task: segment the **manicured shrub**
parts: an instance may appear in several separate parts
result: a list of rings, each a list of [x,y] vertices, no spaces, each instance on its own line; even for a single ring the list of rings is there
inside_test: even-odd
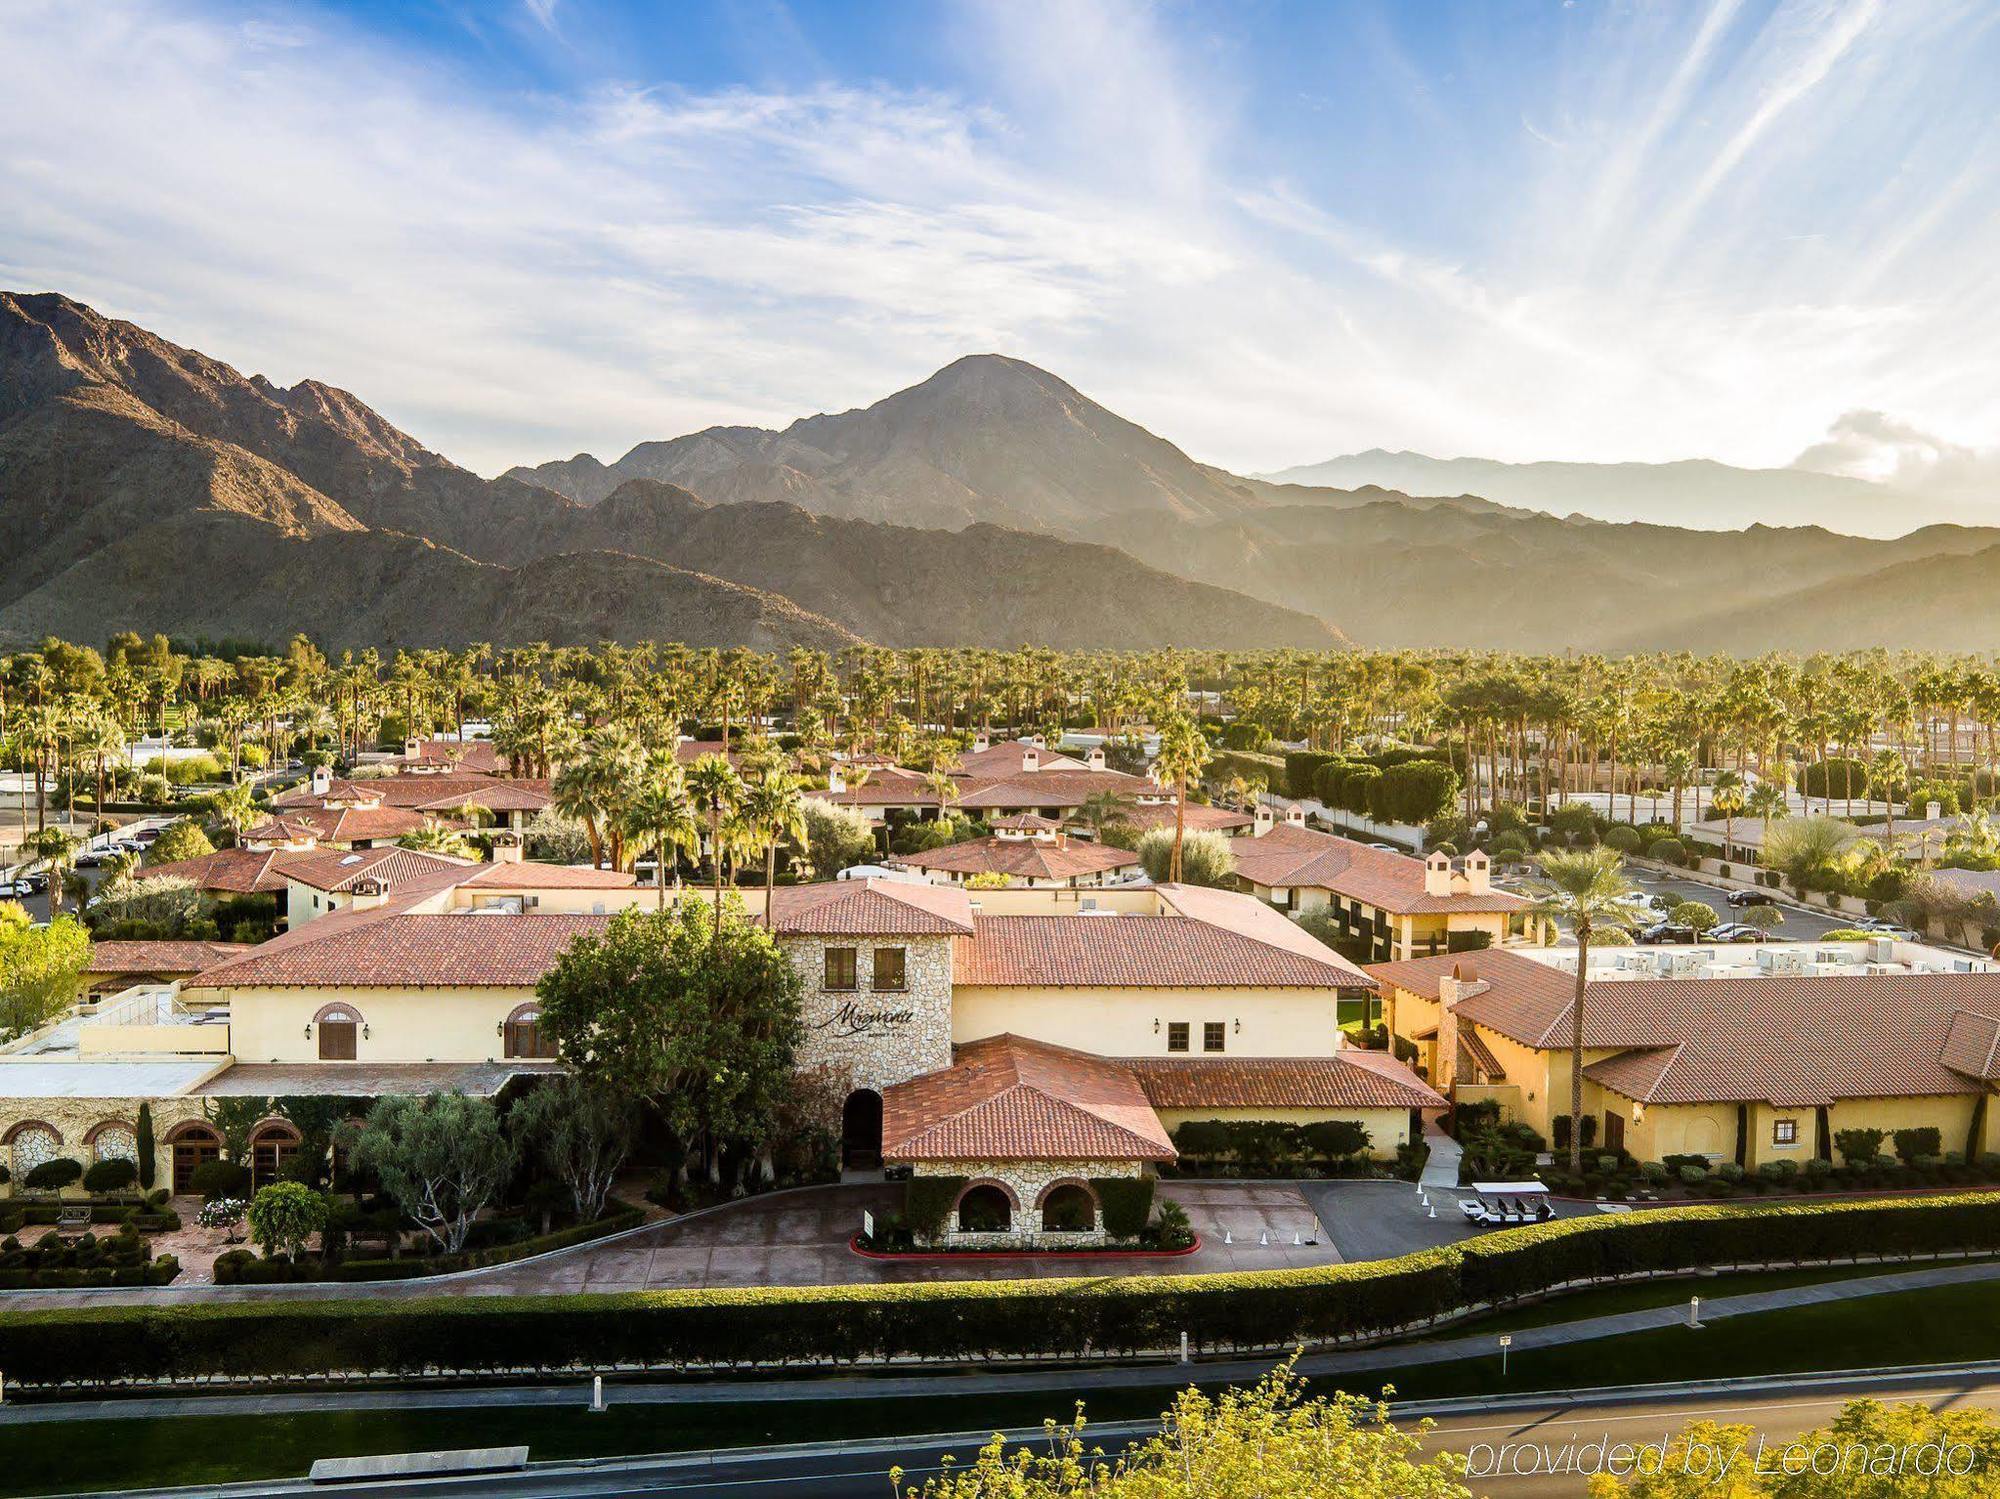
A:
[[[141,1102],[135,1126],[138,1179],[141,1188],[152,1189],[155,1180],[157,1151],[154,1124],[149,1102]]]
[[[1629,853],[1638,849],[1641,841],[1640,835],[1636,829],[1627,824],[1614,824],[1605,831],[1602,840],[1604,845],[1620,853]]]
[[[1315,795],[1315,776],[1321,767],[1340,762],[1342,757],[1333,753],[1313,751],[1293,751],[1285,754],[1283,761],[1283,782],[1286,793],[1291,799],[1302,799]]]
[[[1151,1176],[1133,1178],[1095,1178],[1089,1183],[1098,1196],[1106,1233],[1112,1240],[1137,1240],[1151,1218],[1155,1182]]]
[[[1921,1157],[1941,1156],[1941,1131],[1933,1126],[1896,1130],[1892,1136],[1897,1157],[1907,1164],[1917,1164]]]
[[[934,1239],[944,1232],[951,1210],[969,1180],[961,1176],[936,1176],[912,1175],[906,1183],[903,1222],[920,1242]]]
[[[1880,1129],[1848,1129],[1835,1132],[1834,1144],[1844,1161],[1851,1167],[1865,1167],[1873,1164],[1879,1159],[1885,1135]]]
[[[1648,845],[1646,852],[1648,856],[1666,864],[1678,866],[1687,863],[1687,853],[1685,844],[1676,837],[1669,836],[1655,840]]]
[[[56,1157],[43,1162],[30,1169],[23,1179],[23,1186],[30,1191],[58,1191],[75,1183],[84,1175],[84,1169],[80,1162],[68,1157]]]
[[[138,1169],[133,1161],[119,1157],[97,1161],[83,1173],[82,1182],[85,1189],[94,1194],[122,1191],[137,1183]]]

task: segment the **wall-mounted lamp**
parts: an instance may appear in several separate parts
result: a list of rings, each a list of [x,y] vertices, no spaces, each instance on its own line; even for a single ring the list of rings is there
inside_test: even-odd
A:
[[[1154,1034],[1159,1034],[1161,1027],[1161,1021],[1156,1017],[1153,1023]]]
[[[310,1040],[313,1034],[312,1024],[309,1021],[304,1028],[304,1035],[305,1039]]]
[[[371,1032],[369,1025],[364,1022],[361,1032],[363,1038],[366,1039],[370,1038]]]
[[[1234,1032],[1239,1035],[1241,1031],[1241,1024],[1240,1017],[1237,1017],[1234,1022]]]

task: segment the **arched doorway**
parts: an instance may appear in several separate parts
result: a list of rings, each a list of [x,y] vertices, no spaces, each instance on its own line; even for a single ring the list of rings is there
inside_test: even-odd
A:
[[[258,1125],[252,1136],[252,1183],[255,1190],[282,1180],[285,1167],[297,1153],[301,1144],[301,1136],[296,1127],[284,1120],[270,1120]]]
[[[176,1129],[170,1137],[172,1152],[172,1190],[175,1195],[186,1195],[194,1192],[193,1177],[200,1166],[221,1156],[222,1139],[211,1127],[197,1122],[188,1122]]]
[[[1013,1201],[1006,1189],[994,1183],[982,1182],[970,1186],[959,1198],[957,1206],[957,1225],[960,1232],[974,1233],[1007,1232],[1012,1228]]]
[[[842,1167],[846,1170],[869,1171],[880,1169],[882,1162],[883,1100],[878,1091],[862,1088],[849,1094],[843,1106],[842,1125]]]

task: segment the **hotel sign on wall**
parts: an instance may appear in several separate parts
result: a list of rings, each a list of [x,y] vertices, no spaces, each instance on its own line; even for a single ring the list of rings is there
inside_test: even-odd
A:
[[[853,1001],[848,1001],[826,1017],[813,1025],[812,1029],[841,1036],[874,1035],[899,1028],[914,1022],[916,1011],[911,1008],[865,1008]]]

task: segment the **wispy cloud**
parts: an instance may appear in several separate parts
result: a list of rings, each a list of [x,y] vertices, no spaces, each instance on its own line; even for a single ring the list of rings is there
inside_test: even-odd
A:
[[[1903,8],[1850,0],[1571,13],[1554,54],[1481,66],[1483,42],[1440,55],[1393,31],[1397,11],[1364,12],[1302,67],[1215,35],[1223,20],[1126,3],[972,4],[936,13],[928,63],[841,70],[784,14],[790,67],[694,81],[633,65],[507,90],[322,11],[245,12],[220,0],[0,0],[10,69],[0,105],[0,282],[65,290],[284,382],[311,374],[352,388],[435,447],[483,469],[589,448],[602,454],[713,422],[774,422],[872,400],[969,350],[998,349],[1040,362],[1204,459],[1266,470],[1373,445],[1517,458],[1723,458],[1919,470],[1922,443],[1827,428],[1840,411],[1887,411],[1913,431],[1986,440],[2000,315],[1990,268],[2000,249],[2000,158],[1982,100],[1993,24],[1966,0]],[[598,18],[569,0],[524,0],[513,29],[556,31],[566,71]]]

